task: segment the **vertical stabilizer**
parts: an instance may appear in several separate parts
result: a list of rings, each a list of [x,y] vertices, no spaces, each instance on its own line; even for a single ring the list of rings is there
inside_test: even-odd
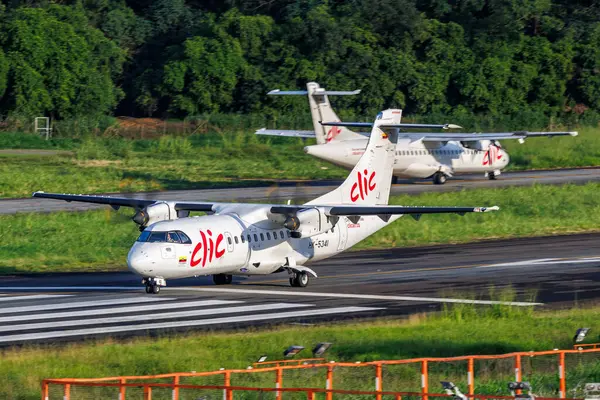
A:
[[[388,204],[398,134],[398,128],[386,128],[382,126],[401,124],[401,110],[395,109],[388,109],[378,114],[373,126],[365,152],[347,178],[338,188],[308,203],[321,205],[332,204],[368,205]]]

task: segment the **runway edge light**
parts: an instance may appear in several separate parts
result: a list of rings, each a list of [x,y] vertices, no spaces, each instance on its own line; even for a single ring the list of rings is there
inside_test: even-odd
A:
[[[326,342],[323,342],[319,343],[312,349],[313,357],[319,357],[323,355],[332,345],[332,343]]]
[[[293,357],[302,351],[305,348],[302,346],[292,345],[285,350],[283,354],[285,358],[289,358]]]
[[[573,338],[573,342],[575,343],[579,343],[583,342],[586,336],[590,329],[591,328],[579,328]]]

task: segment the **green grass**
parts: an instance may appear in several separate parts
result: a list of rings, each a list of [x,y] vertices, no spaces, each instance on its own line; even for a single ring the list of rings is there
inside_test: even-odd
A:
[[[418,222],[409,217],[404,217],[359,244],[356,249],[416,246],[443,243],[460,243],[484,239],[536,236],[598,231],[600,226],[600,184],[591,183],[580,187],[574,185],[479,189],[459,192],[422,194],[417,196],[393,196],[390,203],[406,205],[479,206],[500,205],[500,212],[480,214],[469,214],[462,217],[454,215],[424,215]],[[133,213],[129,208],[116,212],[108,208],[100,211],[65,213],[0,215],[0,274],[35,272],[82,271],[125,269],[126,253],[139,233],[136,226],[129,218]]]
[[[110,339],[63,345],[40,345],[4,350],[0,367],[0,399],[39,399],[40,380],[44,378],[85,378],[124,375],[142,375],[174,372],[215,370],[221,368],[245,368],[263,354],[272,360],[281,358],[281,351],[291,343],[311,348],[315,343],[325,341],[334,343],[327,358],[340,362],[368,361],[428,357],[445,357],[478,354],[499,354],[518,351],[545,350],[556,348],[570,348],[573,331],[582,326],[595,326],[600,308],[532,312],[528,309],[507,308],[501,313],[489,308],[469,306],[469,310],[448,308],[440,314],[414,316],[407,320],[386,320],[317,325],[312,327],[276,326],[265,329],[225,333],[219,332],[193,333],[116,341]],[[512,360],[491,362],[476,362],[475,367],[476,393],[507,394],[506,384],[514,377]],[[556,375],[557,357],[523,358],[523,378],[532,382],[536,394],[555,397],[558,386]],[[578,384],[597,381],[600,377],[599,355],[589,356],[567,356],[567,389],[574,389]],[[383,390],[418,391],[420,382],[419,366],[407,367],[384,367]],[[349,369],[336,368],[334,372],[334,388],[372,390],[374,373],[373,368]],[[466,391],[466,367],[463,363],[430,366],[430,391],[441,392],[438,381],[450,379]],[[324,373],[305,372],[284,373],[284,387],[324,387]],[[274,375],[252,375],[252,379],[234,375],[232,385],[263,385],[272,388]],[[222,377],[210,378],[186,378],[181,383],[198,384],[222,384]],[[78,390],[79,398],[104,398],[98,392]],[[208,393],[210,399],[220,394]]]
[[[45,149],[68,150],[74,153],[54,156],[42,155],[4,154],[0,159],[0,184],[0,197],[24,197],[36,190],[87,193],[160,190],[256,184],[281,180],[320,179],[341,179],[347,175],[347,171],[304,154],[302,148],[313,141],[304,142],[299,139],[259,137],[249,131],[220,133],[214,132],[186,137],[165,136],[155,140],[134,140],[85,137],[80,139],[57,139],[47,142],[34,135],[0,133],[0,149]],[[535,169],[600,165],[600,129],[583,128],[578,138],[532,139],[521,145],[514,141],[503,142],[510,152],[512,162],[509,169]]]

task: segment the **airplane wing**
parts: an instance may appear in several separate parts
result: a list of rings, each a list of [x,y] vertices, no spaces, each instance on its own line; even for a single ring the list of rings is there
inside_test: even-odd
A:
[[[390,215],[411,214],[415,215],[428,214],[453,213],[462,215],[471,212],[487,212],[500,210],[498,206],[490,207],[431,207],[425,206],[421,207],[417,206],[390,206],[386,205],[376,206],[360,206],[338,205],[326,205],[320,206],[316,205],[312,206],[272,206],[270,212],[276,214],[293,215],[298,211],[313,208],[324,208],[326,216],[355,216],[378,215]]]
[[[490,140],[499,140],[516,139],[522,141],[528,138],[543,137],[566,136],[577,136],[578,132],[574,131],[556,132],[535,132],[519,131],[517,132],[491,133],[474,133],[460,134],[432,133],[401,133],[399,137],[407,137],[413,140],[422,140],[426,142],[455,141],[467,141]]]
[[[137,209],[141,209],[150,205],[160,202],[160,200],[141,199],[106,196],[90,195],[59,194],[57,193],[47,193],[38,191],[33,193],[32,197],[69,201],[82,202],[100,204],[105,204],[117,209],[120,207],[131,207]],[[212,212],[215,203],[185,202],[175,202],[174,209],[177,210]]]
[[[359,94],[362,90],[346,91],[329,91],[321,89],[317,89],[314,93],[314,95],[331,95],[340,96],[351,95],[355,95]],[[279,89],[274,89],[267,93],[267,95],[307,95],[308,91],[304,90],[290,91],[283,91]]]
[[[311,138],[315,138],[316,136],[314,131],[294,130],[285,130],[269,129],[263,128],[256,131],[255,134],[260,135],[287,137]]]

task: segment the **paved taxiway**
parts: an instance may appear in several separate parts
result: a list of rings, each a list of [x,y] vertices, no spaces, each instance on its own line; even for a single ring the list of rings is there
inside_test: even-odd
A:
[[[313,265],[320,276],[304,289],[289,287],[286,273],[260,277],[236,277],[232,286],[213,286],[210,277],[170,281],[159,295],[145,295],[138,278],[128,272],[75,274],[58,274],[0,277],[0,346],[29,342],[51,342],[109,335],[124,336],[193,329],[227,329],[276,323],[283,324],[308,324],[346,319],[401,316],[417,312],[437,310],[445,303],[464,302],[465,297],[473,296],[481,307],[487,307],[492,289],[497,291],[509,285],[516,290],[515,305],[547,308],[594,302],[600,297],[600,234],[581,235],[497,241],[460,245],[448,245],[422,248],[381,250],[347,253]]]
[[[540,171],[506,172],[494,181],[487,180],[480,175],[462,175],[449,181],[443,185],[434,185],[430,180],[416,181],[400,180],[399,184],[392,186],[392,194],[417,194],[425,192],[445,192],[473,188],[487,188],[511,186],[525,186],[537,183],[542,184],[560,184],[569,183],[582,184],[594,181],[600,181],[600,168],[584,168],[582,169],[567,169]],[[172,191],[124,194],[128,197],[159,199],[169,201],[179,200],[194,201],[250,202],[286,201],[293,198],[297,201],[312,199],[334,189],[340,182],[324,181],[326,182],[282,183],[278,185],[255,187],[193,190],[176,190]],[[21,212],[81,211],[100,208],[105,206],[81,203],[70,203],[45,199],[26,198],[28,199],[6,199],[0,200],[0,214],[9,214]],[[34,188],[50,192],[52,188]]]

